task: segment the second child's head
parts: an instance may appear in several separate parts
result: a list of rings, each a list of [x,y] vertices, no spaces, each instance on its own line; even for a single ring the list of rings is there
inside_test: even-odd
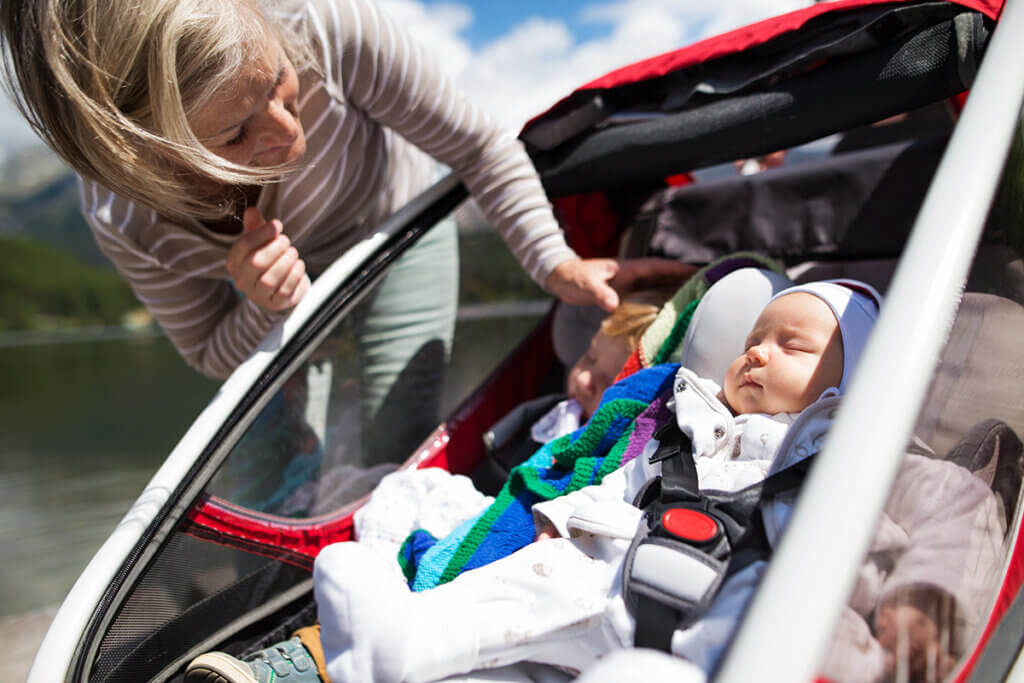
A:
[[[826,281],[791,287],[774,296],[754,323],[746,340],[744,352],[731,363],[724,379],[722,396],[734,414],[800,412],[816,400],[826,390],[833,387],[841,392],[845,390],[877,316],[880,297],[870,286],[854,281]]]
[[[583,406],[583,417],[589,417],[596,411],[604,392],[612,383],[638,345],[643,334],[655,319],[662,305],[674,292],[669,290],[646,290],[631,295],[618,306],[615,311],[602,322],[600,328],[591,339],[589,347],[569,371],[567,381],[567,393]]]

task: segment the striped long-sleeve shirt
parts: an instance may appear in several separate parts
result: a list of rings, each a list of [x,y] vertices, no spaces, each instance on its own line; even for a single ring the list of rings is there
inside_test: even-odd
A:
[[[425,50],[369,0],[311,0],[281,8],[279,18],[310,38],[323,76],[310,72],[300,74],[299,114],[307,140],[307,152],[299,169],[280,182],[263,187],[257,205],[267,219],[277,217],[311,273],[317,274],[434,179],[435,159],[449,166],[463,181],[531,277],[541,285],[558,264],[575,256],[564,240],[533,167],[517,139],[499,129],[483,109],[462,96]],[[235,292],[225,266],[227,252],[237,237],[213,233],[197,221],[177,222],[117,195],[95,181],[81,181],[83,212],[100,246],[188,363],[210,376],[225,377],[248,355],[284,312],[268,312]]]

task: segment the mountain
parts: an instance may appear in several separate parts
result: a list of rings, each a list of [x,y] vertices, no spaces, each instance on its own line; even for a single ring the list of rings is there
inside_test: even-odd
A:
[[[110,268],[109,262],[98,249],[80,211],[79,194],[75,174],[46,147],[41,145],[18,148],[0,161],[0,237],[19,237],[32,239],[65,251],[84,263]]]

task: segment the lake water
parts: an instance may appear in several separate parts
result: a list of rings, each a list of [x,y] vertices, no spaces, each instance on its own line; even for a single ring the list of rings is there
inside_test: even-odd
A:
[[[163,336],[141,336],[109,340],[0,346],[0,493],[0,616],[20,614],[59,603],[90,559],[130,506],[154,472],[220,385],[187,368]],[[532,328],[546,303],[540,302],[524,309],[477,309],[460,316],[446,396],[449,405],[474,386]]]
[[[0,428],[3,469],[0,475],[0,543],[4,549],[0,575],[0,615],[15,614],[59,602],[90,558],[123,515],[180,436],[219,386],[187,369],[164,337],[154,337],[0,348]]]

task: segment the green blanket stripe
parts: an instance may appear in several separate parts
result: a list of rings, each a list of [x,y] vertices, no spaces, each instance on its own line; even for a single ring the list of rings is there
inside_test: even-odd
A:
[[[573,476],[565,490],[540,479],[538,469],[527,462],[513,468],[506,483],[493,502],[472,527],[453,554],[439,581],[443,584],[456,578],[488,534],[493,524],[518,497],[524,490],[528,490],[542,500],[549,500],[592,484],[597,484],[610,472],[617,468],[632,433],[636,418],[649,404],[633,399],[615,399],[602,405],[577,440],[571,442],[569,434],[551,443],[552,452],[557,465],[573,469]],[[597,459],[589,456],[614,420],[619,417],[627,417],[631,422],[610,450],[595,477],[594,472]],[[584,440],[588,444],[586,448],[578,447]]]
[[[633,399],[622,398],[612,400],[602,404],[596,414],[588,422],[582,435],[567,446],[557,441],[553,443],[552,451],[556,464],[568,468],[579,458],[590,455],[596,448],[609,429],[613,420],[623,417],[633,420],[648,407],[646,403]]]
[[[596,481],[592,481],[597,467],[598,457],[588,456],[577,459],[574,464],[572,476],[562,495],[582,488],[592,483],[596,484]]]
[[[406,549],[413,540],[416,531],[426,531],[422,529],[417,529],[409,533],[401,546],[397,557],[400,568],[407,582],[411,582],[415,576],[417,566],[407,558]]]
[[[668,362],[670,357],[674,350],[681,347],[682,342],[695,311],[701,299],[699,298],[690,302],[678,317],[665,341],[659,350],[652,364],[656,365]]]
[[[522,485],[522,489],[529,491],[542,500],[548,500],[560,495],[564,492],[552,484],[540,478],[538,470],[534,468],[525,468],[516,472],[516,476]]]
[[[509,479],[494,501],[472,527],[453,554],[438,583],[439,585],[451,581],[458,576],[462,569],[486,537],[495,520],[503,514],[510,504],[515,501],[517,493],[521,492],[523,487],[521,478],[513,476],[521,465],[511,470]]]
[[[634,420],[628,427],[610,450],[601,465],[595,477],[594,484],[599,484],[603,478],[620,467],[622,458],[629,443],[636,424]]]

